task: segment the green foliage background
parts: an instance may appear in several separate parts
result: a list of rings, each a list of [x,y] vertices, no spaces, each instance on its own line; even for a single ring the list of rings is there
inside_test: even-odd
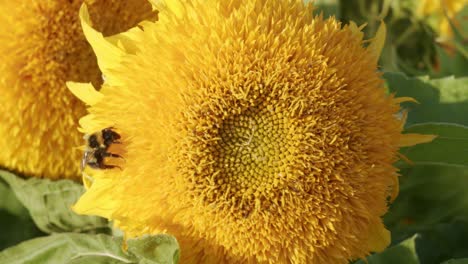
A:
[[[440,33],[434,23],[446,17],[422,16],[415,13],[420,0],[316,0],[317,12],[322,12],[326,16],[334,16],[345,23],[353,19],[358,25],[367,23],[365,30],[366,38],[371,38],[375,33],[381,20],[385,21],[388,29],[388,36],[380,62],[389,92],[401,96],[414,97],[420,104],[406,103],[402,105],[409,113],[405,132],[439,135],[433,142],[402,149],[401,153],[411,160],[412,165],[400,160],[396,165],[401,169],[400,194],[385,217],[385,223],[392,233],[392,244],[386,251],[367,257],[367,263],[437,263],[468,264],[468,46],[468,5],[451,20],[454,36],[440,44]],[[120,232],[104,219],[98,217],[80,216],[70,211],[70,207],[83,192],[83,186],[67,180],[53,182],[48,180],[30,179],[26,180],[7,171],[0,171],[0,251],[0,263],[178,263],[179,247],[175,238],[167,235],[140,238],[124,242]],[[128,251],[122,251],[123,244],[128,246]],[[366,263],[360,259],[357,263]]]

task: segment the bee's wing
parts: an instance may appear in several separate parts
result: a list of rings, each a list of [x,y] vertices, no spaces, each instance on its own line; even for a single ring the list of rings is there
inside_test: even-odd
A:
[[[83,155],[83,157],[81,161],[81,167],[80,165],[81,171],[83,171],[87,164],[90,159],[90,153],[89,151],[85,151]]]

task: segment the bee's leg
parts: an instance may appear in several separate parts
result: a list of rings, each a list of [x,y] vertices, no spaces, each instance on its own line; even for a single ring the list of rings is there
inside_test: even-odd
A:
[[[96,169],[100,169],[101,167],[101,165],[99,163],[95,162],[88,162],[87,165],[92,168]]]
[[[101,167],[99,168],[104,169],[112,169],[117,168],[121,170],[121,171],[123,170],[120,166],[114,165],[101,164]]]
[[[123,170],[122,167],[115,165],[110,165],[94,162],[89,162],[87,165],[92,168],[97,169],[110,169],[117,168],[121,170]]]
[[[102,155],[105,157],[110,157],[119,158],[125,160],[122,156],[114,153],[106,152]]]

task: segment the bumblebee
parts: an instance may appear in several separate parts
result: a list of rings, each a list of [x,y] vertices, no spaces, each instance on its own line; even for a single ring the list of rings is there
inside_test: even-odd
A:
[[[118,133],[113,130],[113,127],[109,127],[97,132],[89,135],[85,135],[84,139],[86,140],[86,149],[83,155],[81,163],[81,171],[83,171],[87,165],[95,169],[110,169],[117,168],[121,169],[119,166],[106,164],[104,163],[106,157],[122,158],[122,156],[108,151],[110,146],[113,144],[120,144],[122,143],[118,140],[122,137]]]

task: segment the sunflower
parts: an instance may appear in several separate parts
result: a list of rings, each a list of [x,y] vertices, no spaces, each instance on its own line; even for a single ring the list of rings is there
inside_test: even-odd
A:
[[[468,2],[465,0],[424,0],[419,2],[419,5],[417,9],[417,15],[422,18],[429,21],[440,37],[441,40],[446,40],[452,38],[453,34],[452,27],[451,29],[450,21],[456,25],[455,16],[459,12],[466,6]]]
[[[81,10],[82,24],[86,36],[97,55],[99,65],[107,79],[99,92],[89,84],[69,83],[70,90],[90,106],[89,113],[79,121],[83,131],[88,134],[112,126],[122,137],[122,144],[115,144],[112,153],[122,155],[124,159],[109,158],[104,162],[121,166],[123,170],[115,169],[87,171],[92,177],[87,190],[74,207],[77,213],[100,215],[115,221],[128,237],[165,232],[173,234],[182,246],[181,263],[342,263],[385,249],[391,237],[380,217],[386,213],[388,198],[394,198],[398,190],[397,170],[392,164],[396,161],[399,147],[432,140],[432,136],[401,134],[405,118],[401,118],[399,102],[412,99],[388,96],[376,64],[385,38],[385,26],[380,28],[375,38],[365,49],[362,30],[354,24],[343,26],[333,18],[325,20],[312,14],[312,6],[299,0],[279,1],[257,0],[182,0],[178,1],[156,1],[155,8],[160,11],[158,23],[148,22],[125,33],[107,38],[91,27],[86,7]]]
[[[64,85],[67,80],[82,82],[91,82],[97,86],[101,83],[101,75],[94,53],[83,35],[78,14],[79,8],[84,1],[78,0],[15,0],[13,1],[1,1],[0,6],[1,17],[0,42],[0,92],[2,96],[0,108],[0,166],[30,176],[56,178],[79,178],[79,167],[80,151],[71,149],[82,142],[80,133],[76,129],[78,118],[86,113],[85,105],[74,97]],[[95,27],[109,35],[124,31],[136,25],[140,20],[154,17],[151,5],[145,0],[120,1],[114,0],[86,0],[93,18]]]

